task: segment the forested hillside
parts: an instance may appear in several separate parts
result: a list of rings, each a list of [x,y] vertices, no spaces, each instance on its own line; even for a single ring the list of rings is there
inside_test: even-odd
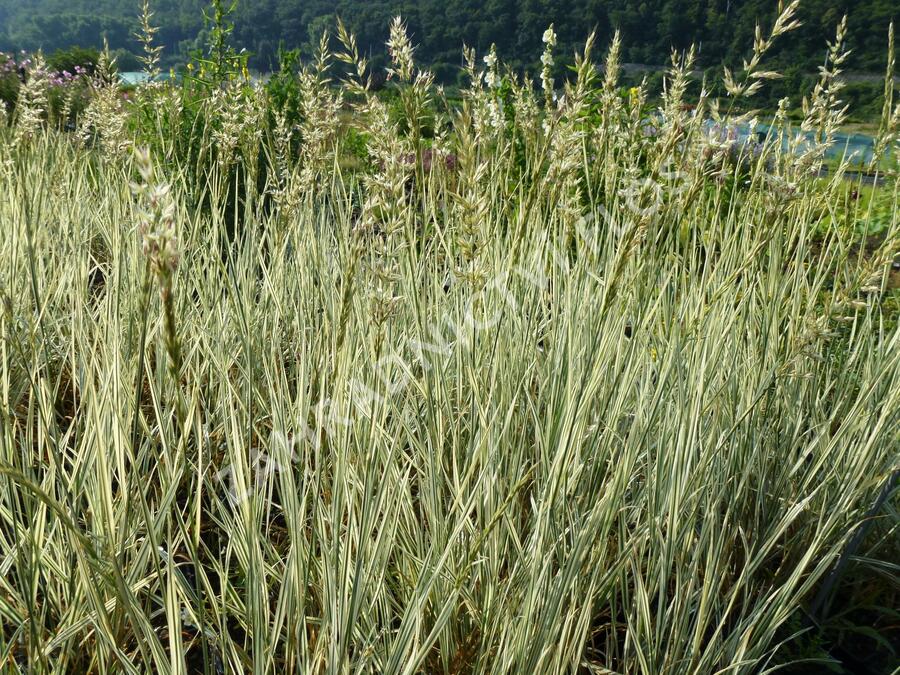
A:
[[[339,14],[357,34],[364,49],[381,53],[391,15],[399,13],[407,19],[415,41],[420,45],[418,58],[433,65],[440,79],[454,79],[463,43],[485,50],[494,42],[505,61],[522,66],[533,66],[528,60],[540,53],[541,34],[549,23],[555,23],[564,52],[570,52],[596,27],[601,45],[606,44],[616,27],[624,33],[626,61],[648,64],[665,63],[670,47],[684,48],[694,42],[700,47],[700,66],[713,66],[725,61],[739,64],[751,40],[756,21],[770,22],[777,5],[776,0],[430,0],[240,0],[234,16],[236,45],[254,53],[253,65],[264,70],[275,63],[279,44],[288,48],[303,47]],[[140,0],[0,0],[0,49],[52,49],[74,45],[94,46],[105,34],[113,48],[136,49],[132,36]],[[848,68],[859,71],[881,71],[884,64],[887,26],[898,5],[892,0],[803,0],[799,14],[805,24],[774,55],[779,64],[809,73],[820,63],[825,47],[823,36],[830,36],[844,11],[850,15],[849,42],[854,51]],[[169,60],[174,60],[202,42],[204,0],[153,0],[152,5]]]

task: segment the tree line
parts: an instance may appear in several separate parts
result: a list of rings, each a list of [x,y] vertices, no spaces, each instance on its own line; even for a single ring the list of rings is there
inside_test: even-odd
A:
[[[238,2],[232,16],[234,45],[251,53],[251,66],[264,71],[276,68],[280,48],[310,51],[323,30],[333,25],[337,15],[355,32],[363,49],[372,54],[377,66],[382,58],[390,19],[398,14],[405,18],[418,45],[417,59],[431,66],[440,81],[452,83],[458,76],[463,44],[474,47],[484,54],[495,43],[502,60],[519,69],[537,71],[543,30],[552,22],[558,34],[560,56],[573,53],[593,29],[597,31],[598,45],[606,45],[617,28],[623,36],[625,60],[634,64],[666,64],[671,50],[697,45],[699,67],[718,67],[722,62],[740,65],[758,22],[770,26],[777,8],[776,0],[254,0]],[[125,54],[139,51],[135,38],[140,0],[0,0],[0,50],[52,50],[74,46],[96,46],[105,36],[111,47]],[[775,49],[774,65],[804,73],[814,72],[822,61],[828,38],[845,12],[849,15],[849,43],[853,50],[847,69],[879,73],[886,59],[887,27],[897,10],[894,0],[803,0],[799,13],[804,25]],[[152,0],[151,4],[168,65],[176,63],[205,43],[204,9],[210,0]]]

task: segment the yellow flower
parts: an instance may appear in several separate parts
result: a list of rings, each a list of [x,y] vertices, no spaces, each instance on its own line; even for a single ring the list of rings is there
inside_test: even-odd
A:
[[[637,87],[631,87],[629,90],[629,100],[631,105],[635,105],[639,99],[640,89]]]

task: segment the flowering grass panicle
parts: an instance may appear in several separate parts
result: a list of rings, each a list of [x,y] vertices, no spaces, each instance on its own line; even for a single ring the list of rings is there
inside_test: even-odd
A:
[[[401,17],[396,16],[391,23],[387,46],[392,65],[388,69],[388,78],[395,78],[401,82],[411,82],[415,71],[413,54],[414,49],[407,33],[406,26]]]
[[[487,67],[484,79],[486,85],[490,88],[499,88],[503,82],[499,72],[499,66],[496,45],[492,44],[488,54],[483,59]]]
[[[134,154],[135,165],[141,178],[140,182],[132,183],[132,190],[138,201],[138,230],[141,237],[143,252],[150,264],[152,270],[161,282],[161,289],[164,296],[171,291],[171,277],[177,268],[180,258],[176,228],[176,206],[170,185],[163,181],[157,180],[156,172],[150,152],[148,148],[137,148]]]
[[[156,171],[150,151],[146,148],[137,148],[134,153],[134,162],[141,181],[132,184],[132,191],[138,202],[138,229],[141,239],[143,252],[150,270],[157,280],[163,308],[163,331],[165,346],[169,359],[169,371],[173,382],[180,382],[182,369],[181,348],[176,323],[175,299],[173,294],[175,273],[179,265],[181,255],[177,233],[176,217],[177,209],[171,186],[166,182],[157,178]]]
[[[471,124],[475,132],[474,147],[479,147],[490,139],[494,139],[498,129],[496,111],[496,96],[489,86],[486,89],[488,72],[478,66],[475,48],[464,47],[465,71],[468,77],[469,83],[466,89],[462,107],[460,119],[465,120],[464,125]],[[495,65],[488,68],[496,68]]]
[[[209,101],[211,130],[210,135],[217,163],[221,171],[226,174],[236,163],[243,161],[254,175],[263,131],[263,119],[266,106],[266,93],[252,85],[247,79],[235,77],[226,81],[212,90]]]
[[[513,95],[513,107],[515,118],[515,125],[525,138],[536,138],[541,131],[541,123],[542,117],[539,104],[535,94],[533,81],[529,77],[524,77],[519,81],[514,79],[512,83]]]
[[[542,40],[545,46],[541,58],[541,81],[548,107],[554,95],[554,80],[552,74],[552,69],[555,64],[553,55],[553,51],[557,43],[557,36],[552,23],[549,28],[543,33]]]
[[[245,114],[245,100],[242,83],[230,81],[221,87],[214,89],[211,96],[210,106],[214,113],[215,126],[212,131],[212,137],[219,166],[226,171],[238,158],[237,151],[240,145],[246,119]]]
[[[344,101],[342,91],[333,91],[332,82],[329,75],[332,59],[328,44],[328,34],[324,32],[320,39],[315,62],[301,71],[298,78],[301,123],[298,130],[301,143],[298,184],[299,189],[309,198],[313,196],[325,173],[333,167],[341,123],[340,114]]]
[[[489,236],[491,221],[491,191],[489,187],[493,167],[489,159],[478,158],[474,127],[463,118],[457,120],[456,129],[459,141],[458,172],[455,189],[449,195],[452,206],[452,234],[459,259],[452,265],[452,271],[456,278],[463,279],[476,289],[485,282],[486,274],[478,258]],[[466,115],[464,110],[460,115]]]
[[[128,131],[128,116],[117,81],[115,59],[111,54],[107,45],[101,53],[94,75],[90,81],[91,98],[79,121],[78,137],[83,144],[89,145],[98,141],[107,157],[121,157],[130,149],[132,144]]]
[[[735,80],[730,68],[723,66],[723,84],[727,94],[734,102],[744,98],[749,98],[761,90],[765,81],[780,78],[780,74],[774,71],[759,70],[763,59],[775,43],[776,39],[798,28],[802,24],[795,17],[800,4],[800,0],[793,0],[786,7],[783,0],[779,0],[777,10],[775,22],[768,37],[763,36],[762,27],[757,23],[751,60],[743,63],[743,79],[739,82]]]
[[[276,171],[274,180],[270,182],[269,190],[276,204],[278,213],[282,220],[292,221],[297,212],[301,202],[299,183],[296,177],[292,153],[294,130],[284,110],[273,110],[273,117],[274,125],[272,131],[273,139],[274,163]]]
[[[373,310],[377,323],[381,324],[392,314],[400,300],[395,291],[401,262],[399,257],[404,246],[404,231],[412,215],[411,195],[408,188],[416,169],[415,162],[410,162],[408,158],[417,156],[413,145],[401,136],[395,122],[391,120],[387,107],[373,96],[366,105],[365,117],[369,122],[368,153],[378,168],[374,173],[365,177],[365,195],[358,227],[368,244],[369,268],[375,281],[372,290]]]
[[[833,137],[842,123],[846,120],[848,106],[842,103],[838,96],[845,85],[841,78],[842,66],[850,54],[845,45],[847,30],[847,15],[844,15],[838,26],[834,42],[829,44],[828,54],[824,65],[819,67],[820,76],[810,97],[803,100],[804,118],[800,128],[803,132],[815,131],[816,151],[823,153],[833,144]]]
[[[140,31],[133,36],[142,45],[143,55],[139,59],[147,76],[147,83],[151,84],[157,81],[160,74],[160,56],[162,52],[162,46],[155,44],[155,36],[159,29],[152,24],[153,13],[150,6],[150,0],[142,0],[140,16]]]
[[[872,156],[868,168],[871,173],[878,165],[881,159],[889,148],[894,140],[898,138],[897,134],[900,129],[900,102],[894,107],[894,100],[895,46],[895,34],[894,23],[891,22],[888,29],[888,52],[884,84],[882,111],[878,133],[875,138]]]
[[[18,146],[28,145],[40,131],[49,113],[49,76],[43,54],[39,51],[34,56],[26,72],[24,84],[20,87],[16,106],[14,144]]]
[[[372,284],[366,289],[373,320],[379,331],[399,306],[402,298],[395,292],[401,266],[400,256],[405,246],[404,231],[411,224],[412,208],[409,186],[417,172],[419,163],[418,106],[424,101],[412,56],[413,49],[407,37],[404,23],[398,18],[392,22],[389,45],[392,64],[388,73],[401,88],[401,96],[410,134],[403,135],[384,101],[372,92],[366,60],[359,55],[355,39],[340,22],[337,35],[344,49],[337,56],[339,61],[355,67],[355,79],[346,80],[348,92],[361,98],[353,105],[354,115],[353,125],[366,135],[366,152],[374,169],[362,177],[363,193],[359,216],[352,228],[352,258],[347,270],[354,274],[363,255]],[[344,318],[349,305],[344,304],[341,314]],[[346,322],[341,320],[342,331]]]

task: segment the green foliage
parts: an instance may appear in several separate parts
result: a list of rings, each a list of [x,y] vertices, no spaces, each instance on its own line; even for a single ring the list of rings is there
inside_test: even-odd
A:
[[[300,92],[297,80],[297,75],[301,66],[301,53],[299,49],[289,50],[279,48],[278,57],[278,68],[271,76],[266,84],[266,90],[274,110],[278,110],[283,112],[291,126],[296,125],[300,119]]]
[[[368,146],[371,140],[369,135],[351,127],[347,129],[346,134],[343,140],[343,148],[347,156],[353,160],[355,165],[371,170],[371,160],[368,149]]]
[[[77,68],[85,69],[87,75],[93,75],[100,58],[100,53],[96,48],[74,47],[58,50],[54,52],[47,57],[47,63],[49,68],[55,71],[60,72],[67,71],[73,74]]]
[[[560,54],[569,57],[591,29],[597,29],[600,45],[608,42],[615,28],[623,32],[625,62],[666,64],[670,48],[686,49],[692,42],[700,46],[700,66],[718,67],[722,61],[737,66],[746,55],[757,21],[770,24],[777,4],[772,0],[646,0],[640,3],[622,0],[531,0],[525,1],[423,0],[413,3],[375,3],[364,0],[257,0],[239,3],[234,14],[234,41],[254,56],[250,64],[265,71],[276,68],[278,45],[304,49],[308,57],[324,27],[333,26],[333,18],[340,15],[357,35],[363,52],[381,53],[390,19],[397,12],[408,18],[413,36],[421,45],[418,60],[433,66],[440,82],[454,83],[459,71],[461,46],[466,43],[484,52],[495,42],[501,56],[514,67],[537,72],[541,33],[552,22],[560,34]],[[136,25],[137,4],[112,0],[0,0],[0,45],[0,49],[96,45],[100,35],[106,34],[113,48],[137,49],[131,36]],[[824,36],[831,34],[842,13],[850,8],[849,40],[853,53],[848,69],[869,72],[882,72],[887,24],[897,11],[891,0],[874,0],[858,6],[838,0],[805,0],[801,7],[803,25],[788,44],[779,47],[774,57],[778,66],[792,66],[804,73],[815,73],[826,47]],[[154,0],[153,5],[168,57],[186,59],[194,37],[203,29],[205,0]],[[228,2],[222,2],[219,10],[228,10]]]
[[[208,32],[207,59],[199,58],[200,63],[207,70],[211,82],[216,83],[225,82],[229,74],[241,71],[242,67],[246,67],[246,57],[238,54],[229,42],[229,38],[235,29],[231,19],[237,5],[237,0],[211,0],[210,12],[204,12],[205,21]]]

